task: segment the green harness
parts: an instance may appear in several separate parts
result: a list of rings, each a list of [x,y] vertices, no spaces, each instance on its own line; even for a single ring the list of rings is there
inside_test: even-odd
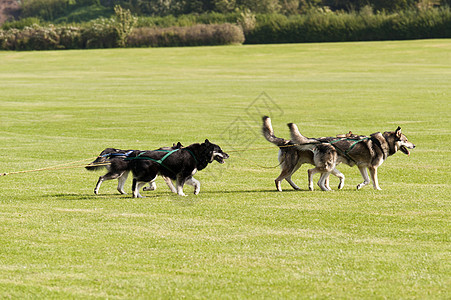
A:
[[[350,138],[344,138],[346,139],[340,138],[329,142],[333,147],[339,151],[344,155],[350,160],[357,164],[357,163],[354,159],[349,156],[348,152],[352,150],[356,144],[357,145],[359,142],[370,139],[370,137],[364,137],[366,138],[357,139],[357,140]],[[333,144],[340,141],[344,141],[342,140],[355,140],[355,141],[348,149],[344,151],[338,147]]]
[[[175,152],[179,151],[181,149],[170,150],[166,150],[158,149],[160,150],[155,150],[153,151],[168,152],[160,159],[156,159],[145,156],[142,156],[147,152],[143,152],[139,153],[136,157],[128,157],[123,160],[132,160],[137,159],[146,160],[150,160],[155,162],[162,166],[173,173],[173,174],[177,174],[174,171],[163,163],[169,156]],[[197,165],[198,162],[195,156],[190,150],[185,148],[191,155],[194,159]]]

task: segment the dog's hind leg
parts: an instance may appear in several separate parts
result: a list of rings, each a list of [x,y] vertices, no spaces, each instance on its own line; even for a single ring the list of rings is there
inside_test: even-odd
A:
[[[334,168],[332,171],[332,174],[339,178],[340,181],[339,182],[338,188],[339,190],[343,188],[344,187],[345,177],[341,172]]]
[[[102,176],[100,176],[95,188],[94,191],[95,194],[98,194],[100,187],[103,181],[115,179],[121,177],[121,175],[124,173],[117,174],[119,173],[108,172],[108,173]]]
[[[126,192],[124,190],[124,186],[126,181],[128,177],[129,171],[126,171],[122,173],[122,174],[118,179],[118,183],[117,190],[122,194],[126,194]]]
[[[155,182],[153,181],[154,182],[150,182],[148,187],[144,187],[143,190],[144,191],[152,191],[156,190],[157,187]]]
[[[139,181],[134,178],[133,181],[132,187],[133,195],[134,198],[145,198],[139,192],[142,187],[148,183],[148,182],[143,181]]]
[[[173,184],[172,180],[171,179],[171,178],[164,176],[162,176],[170,190],[172,191],[170,192],[177,193],[177,191]]]
[[[357,190],[358,190],[367,185],[371,182],[370,181],[366,167],[359,167],[359,170],[364,180],[365,181],[357,185]]]
[[[181,196],[186,196],[183,191],[183,187],[186,180],[187,179],[181,176],[177,176],[176,182],[176,186],[177,194]]]
[[[294,190],[300,190],[300,187],[299,187],[292,181],[291,176],[291,175],[286,178],[285,179],[291,186]]]
[[[105,176],[100,176],[94,190],[94,193],[97,195],[99,191],[101,185],[103,181],[103,177]]]
[[[381,190],[380,186],[379,188],[377,173],[377,167],[369,167],[369,169],[371,177],[373,184],[374,189],[379,190]]]
[[[194,194],[197,195],[199,194],[200,190],[200,182],[192,177],[186,180],[186,184],[188,184],[194,187]]]

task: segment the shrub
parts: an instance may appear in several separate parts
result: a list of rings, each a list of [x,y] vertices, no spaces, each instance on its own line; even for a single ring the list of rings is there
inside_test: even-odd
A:
[[[53,25],[46,27],[41,27],[35,24],[34,26],[26,27],[21,30],[13,28],[6,31],[2,31],[2,34],[0,36],[1,41],[0,42],[2,49],[9,50],[52,50],[60,48],[59,43],[59,36],[55,29]]]
[[[156,47],[179,46],[221,45],[234,44],[239,44],[244,42],[244,35],[242,29],[238,26],[226,23],[227,24],[220,24],[207,25],[201,24],[188,27],[153,28],[140,28],[134,29],[128,39],[128,45],[132,47],[140,47],[147,46]]]
[[[4,30],[8,30],[14,28],[18,29],[22,29],[26,27],[29,27],[35,24],[40,25],[41,23],[40,19],[33,17],[29,17],[31,18],[25,18],[20,20],[14,21],[6,22],[2,25],[2,29]]]
[[[81,37],[83,45],[83,48],[89,49],[98,48],[114,48],[119,46],[119,36],[115,26],[115,21],[111,19],[100,18],[93,21],[84,26],[81,30]]]
[[[451,38],[451,9],[447,7],[424,10],[410,10],[392,14],[379,13],[373,14],[365,10],[361,13],[354,12],[350,13],[334,12],[319,10],[312,10],[305,14],[289,17],[282,15],[257,15],[257,24],[254,29],[246,32],[246,43],[292,43],[315,42],[357,41],[380,40],[413,39],[432,38]]]

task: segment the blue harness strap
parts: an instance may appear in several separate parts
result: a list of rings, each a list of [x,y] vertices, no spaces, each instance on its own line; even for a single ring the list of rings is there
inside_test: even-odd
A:
[[[122,157],[128,157],[132,152],[133,154],[134,150],[131,150],[125,153],[108,153],[101,156],[101,157],[105,157],[107,158],[115,156],[118,157],[124,156]]]

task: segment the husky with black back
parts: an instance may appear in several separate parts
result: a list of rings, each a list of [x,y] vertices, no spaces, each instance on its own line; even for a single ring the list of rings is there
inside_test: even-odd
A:
[[[117,179],[118,183],[117,190],[122,194],[127,194],[124,190],[124,186],[130,171],[130,161],[125,158],[137,156],[143,150],[124,150],[113,148],[105,148],[95,160],[85,167],[88,171],[96,171],[105,168],[107,169],[107,173],[99,177],[93,193],[98,194],[101,185],[103,181]],[[181,148],[182,144],[179,142],[171,147],[164,147],[157,150],[172,150]],[[164,177],[164,179],[171,191],[176,192],[174,187],[170,179]],[[146,190],[155,190],[157,185],[153,182]]]
[[[200,182],[192,177],[198,172],[202,170],[215,160],[221,164],[230,156],[217,145],[212,143],[207,139],[203,144],[196,143],[170,152],[154,151],[146,151],[139,154],[134,157],[129,157],[131,169],[133,173],[133,197],[138,198],[144,197],[139,192],[142,186],[149,182],[153,182],[158,175],[170,178],[176,182],[176,193],[184,197],[183,187],[185,183],[193,186],[196,196],[200,191]]]

